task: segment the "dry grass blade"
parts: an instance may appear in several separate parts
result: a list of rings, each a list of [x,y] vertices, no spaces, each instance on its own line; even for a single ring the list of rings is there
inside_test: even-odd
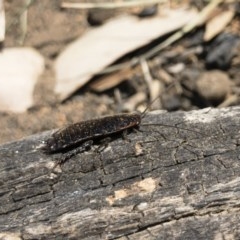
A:
[[[26,9],[22,14],[20,17],[21,31],[21,35],[19,41],[20,45],[23,45],[27,34],[28,24],[28,8],[26,8]],[[25,2],[25,6],[30,6],[32,1],[33,0],[26,0]]]
[[[180,30],[171,36],[165,41],[160,44],[146,53],[142,55],[142,58],[148,59],[152,57],[158,53],[158,52],[167,47],[181,38],[187,33],[191,31],[196,27],[202,24],[207,20],[211,13],[220,3],[224,2],[224,0],[213,0],[201,11],[195,19],[186,25]]]
[[[37,0],[27,0],[25,5],[23,6],[19,12],[18,11],[17,17],[14,18],[10,21],[9,22],[6,27],[6,31],[8,32],[11,27],[15,24],[19,22],[19,18],[21,18],[21,17],[25,12],[25,10],[26,12],[31,5],[32,7],[32,4]]]
[[[4,1],[2,0],[0,0],[0,42],[3,42],[5,38],[5,16],[4,5]]]
[[[166,0],[131,0],[133,1],[115,2],[111,2],[93,3],[77,3],[63,2],[61,5],[62,8],[67,8],[84,9],[92,9],[96,8],[111,9],[129,7],[140,6],[145,6],[153,4],[162,3],[168,1]]]

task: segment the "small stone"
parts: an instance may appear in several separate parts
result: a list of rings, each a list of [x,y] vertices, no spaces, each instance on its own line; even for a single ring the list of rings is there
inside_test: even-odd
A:
[[[227,74],[218,70],[214,70],[216,71],[211,71],[201,74],[197,80],[196,85],[196,90],[201,97],[206,101],[213,104],[218,104],[222,102],[231,91],[231,87],[232,83]]]

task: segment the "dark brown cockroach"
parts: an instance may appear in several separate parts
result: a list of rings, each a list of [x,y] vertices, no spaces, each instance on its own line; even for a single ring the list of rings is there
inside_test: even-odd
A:
[[[47,140],[43,142],[45,144],[41,147],[43,151],[49,154],[56,153],[64,153],[62,157],[59,161],[61,163],[65,161],[72,156],[84,151],[88,148],[96,141],[103,140],[110,137],[114,134],[123,132],[129,129],[136,127],[140,124],[142,117],[141,113],[133,113],[131,114],[122,114],[104,117],[80,122],[72,124],[53,133]]]

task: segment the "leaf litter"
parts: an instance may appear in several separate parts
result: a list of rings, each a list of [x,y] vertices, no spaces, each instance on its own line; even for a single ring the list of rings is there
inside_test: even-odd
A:
[[[143,20],[133,16],[126,15],[117,17],[98,28],[90,30],[66,48],[58,57],[55,64],[56,78],[55,93],[59,95],[60,100],[64,100],[81,87],[85,85],[92,77],[102,71],[106,67],[124,55],[166,34],[178,29],[188,22],[196,16],[196,12],[192,10],[171,10],[161,14],[163,15]]]

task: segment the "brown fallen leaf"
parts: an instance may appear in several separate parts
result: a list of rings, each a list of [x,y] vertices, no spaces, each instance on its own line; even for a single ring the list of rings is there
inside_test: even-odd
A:
[[[235,14],[236,13],[232,10],[229,10],[222,12],[207,22],[204,37],[204,41],[209,41],[215,37],[217,35],[223,31],[224,31],[226,26],[230,23],[233,18]]]

